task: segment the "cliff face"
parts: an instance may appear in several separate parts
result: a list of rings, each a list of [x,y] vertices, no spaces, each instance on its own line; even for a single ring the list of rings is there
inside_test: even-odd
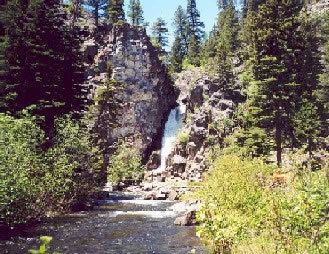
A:
[[[97,42],[93,38],[86,41],[84,49],[86,62],[89,62],[90,66],[87,71],[88,81],[87,85],[90,90],[90,97],[94,96],[96,89],[104,84],[104,80],[106,80],[106,71],[108,62],[112,64],[113,70],[112,78],[124,84],[124,91],[118,95],[119,99],[123,102],[118,114],[118,127],[112,129],[112,137],[116,138],[125,138],[138,147],[146,159],[152,151],[160,146],[163,129],[171,109],[175,107],[177,95],[164,65],[158,58],[155,48],[152,45],[149,38],[146,34],[144,29],[140,29],[134,28],[127,24],[124,25],[113,27],[103,34]]]

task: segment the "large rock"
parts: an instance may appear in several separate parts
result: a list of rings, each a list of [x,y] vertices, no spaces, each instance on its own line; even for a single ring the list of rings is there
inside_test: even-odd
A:
[[[153,170],[158,168],[161,164],[161,158],[160,151],[153,151],[151,155],[147,164],[146,163],[146,168],[149,170]]]
[[[163,129],[171,109],[175,107],[178,94],[174,87],[164,64],[159,60],[157,52],[146,33],[145,29],[133,27],[128,24],[118,26],[108,27],[100,38],[98,50],[96,56],[93,56],[97,46],[90,42],[86,47],[88,58],[96,59],[87,71],[88,75],[94,75],[88,78],[87,86],[92,97],[99,86],[103,86],[106,80],[106,67],[108,62],[111,63],[113,70],[112,78],[124,84],[124,90],[116,97],[123,102],[118,114],[117,127],[107,126],[103,126],[101,132],[106,134],[109,137],[102,137],[110,144],[114,142],[118,139],[125,139],[129,136],[129,141],[140,150],[143,155],[144,159],[149,157],[154,149],[160,148]],[[107,129],[112,130],[109,134]],[[157,163],[152,164],[152,168]]]
[[[174,224],[180,226],[191,226],[196,225],[196,211],[194,210],[190,210],[192,211],[189,211],[182,216],[175,219]]]
[[[195,87],[191,92],[190,97],[190,103],[189,107],[194,109],[196,107],[202,105],[204,101],[204,97],[203,92],[204,94],[204,88],[202,84],[200,84],[196,86]]]
[[[175,173],[180,174],[184,172],[185,170],[186,165],[187,161],[187,159],[179,155],[175,155],[172,160],[172,168]]]

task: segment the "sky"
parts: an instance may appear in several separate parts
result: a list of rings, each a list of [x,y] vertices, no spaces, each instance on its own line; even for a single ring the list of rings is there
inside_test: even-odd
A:
[[[140,0],[143,7],[145,21],[150,23],[150,27],[158,17],[162,18],[167,22],[167,26],[169,30],[169,44],[172,44],[174,38],[172,22],[173,23],[174,14],[178,6],[181,5],[185,10],[187,5],[187,0]],[[217,4],[217,0],[197,0],[197,7],[200,11],[201,21],[205,23],[205,30],[207,33],[211,31],[215,23],[218,11]],[[125,0],[125,8],[127,8],[129,4],[129,0]]]

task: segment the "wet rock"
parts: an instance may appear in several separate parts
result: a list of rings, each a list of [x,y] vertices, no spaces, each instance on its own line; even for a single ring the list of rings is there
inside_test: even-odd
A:
[[[155,195],[155,199],[158,200],[166,200],[167,198],[166,194],[162,193],[158,193]]]
[[[168,195],[168,199],[171,201],[173,201],[178,200],[179,196],[177,192],[178,191],[172,190],[171,190]]]
[[[182,216],[175,219],[174,224],[178,226],[191,226],[196,225],[196,211],[194,210],[190,210],[192,211],[189,211]]]
[[[144,200],[155,200],[156,198],[156,194],[154,193],[149,193],[144,196]]]
[[[142,189],[144,190],[142,191],[151,191],[153,188],[153,183],[144,183],[144,185]]]

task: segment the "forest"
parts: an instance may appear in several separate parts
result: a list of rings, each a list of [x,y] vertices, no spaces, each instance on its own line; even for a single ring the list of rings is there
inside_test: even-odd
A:
[[[145,189],[152,152],[161,148],[157,143],[158,133],[165,133],[165,123],[173,106],[164,100],[175,97],[178,103],[183,93],[190,94],[181,132],[177,136],[176,145],[188,151],[194,141],[193,124],[197,125],[204,108],[210,118],[214,119],[212,107],[222,110],[213,104],[211,88],[200,93],[203,102],[199,105],[192,92],[200,76],[208,77],[223,95],[222,103],[234,102],[234,108],[228,117],[207,121],[202,145],[205,169],[199,181],[189,180],[190,191],[181,196],[180,200],[197,200],[202,205],[196,212],[196,235],[205,247],[205,253],[328,253],[329,247],[329,7],[325,1],[274,0],[217,0],[218,14],[211,31],[207,32],[196,0],[187,0],[185,5],[179,5],[171,17],[173,24],[167,24],[165,17],[160,17],[151,25],[145,18],[142,1],[138,0],[3,0],[0,4],[0,233],[9,236],[11,231],[57,216],[91,209],[103,188],[110,183],[118,189],[140,184]],[[128,72],[118,73],[123,67],[129,70],[132,54],[139,55],[138,43],[144,47],[141,55],[134,60],[147,68],[138,74],[138,67],[134,69],[134,78],[125,78]],[[98,44],[96,53],[90,58],[85,49],[93,49],[94,45],[88,47],[86,42]],[[49,238],[43,238],[44,244],[37,253],[48,253]],[[191,78],[184,87],[176,84],[186,77]],[[151,114],[147,107],[153,108],[152,114],[160,118],[142,119]],[[135,53],[117,53],[121,49]],[[160,253],[184,253],[173,250]],[[158,253],[142,251],[123,253]],[[151,86],[162,80],[164,84]],[[94,253],[111,253],[103,250]],[[113,47],[109,54],[106,47]],[[117,63],[122,60],[126,65]]]

